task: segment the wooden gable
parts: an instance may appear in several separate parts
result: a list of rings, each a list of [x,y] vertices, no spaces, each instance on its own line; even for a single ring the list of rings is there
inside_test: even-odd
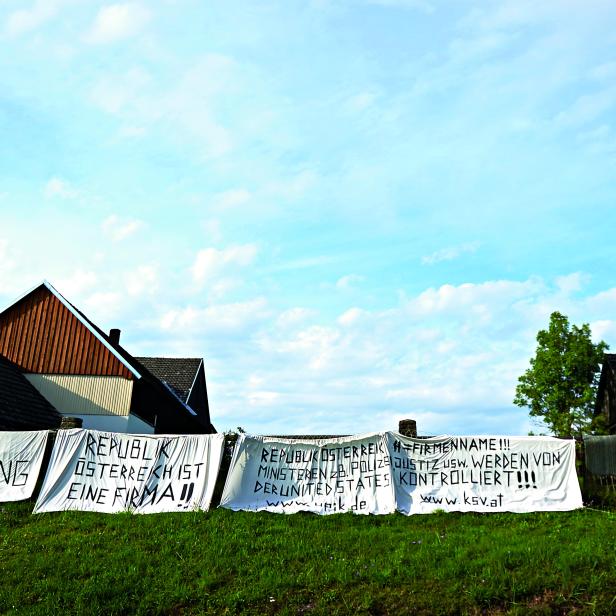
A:
[[[7,358],[26,372],[48,374],[92,375],[100,376],[119,376],[132,379],[134,375],[127,367],[98,336],[63,303],[44,283],[0,314],[0,354]]]

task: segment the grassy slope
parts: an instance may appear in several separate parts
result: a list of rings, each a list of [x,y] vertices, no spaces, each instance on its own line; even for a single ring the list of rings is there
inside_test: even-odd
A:
[[[399,514],[379,517],[254,514],[221,510],[144,516],[65,513],[31,516],[28,502],[0,506],[0,612],[42,614],[68,613],[101,614],[130,613],[152,614],[247,613],[331,614],[340,613],[392,614],[411,613],[566,613],[616,613],[616,514],[585,510],[568,513],[532,514],[437,514],[407,518]]]

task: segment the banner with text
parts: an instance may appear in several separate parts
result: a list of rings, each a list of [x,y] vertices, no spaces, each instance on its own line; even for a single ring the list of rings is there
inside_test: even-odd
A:
[[[413,439],[390,431],[388,441],[398,510],[405,514],[428,513],[438,509],[453,511],[498,512],[566,511],[582,507],[582,500],[575,467],[575,442],[551,437],[447,436],[425,439]]]
[[[136,513],[156,513],[209,508],[223,452],[224,435],[172,435],[148,436],[79,429],[58,431],[47,473],[33,513],[67,510],[78,510],[111,513],[125,511]]]
[[[45,451],[49,431],[43,431],[0,432],[0,502],[24,500],[32,496],[39,474]]]
[[[396,511],[387,440],[385,434],[370,434],[358,436],[321,440],[285,439],[240,435],[236,445],[220,505],[233,510],[266,511],[281,513],[308,511],[320,514],[338,513],[350,511],[361,514],[384,514]]]

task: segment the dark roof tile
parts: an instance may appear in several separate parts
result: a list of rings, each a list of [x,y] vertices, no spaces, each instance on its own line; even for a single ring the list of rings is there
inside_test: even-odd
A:
[[[0,430],[26,430],[51,429],[59,427],[61,420],[61,415],[38,391],[27,379],[17,366],[4,357],[0,355]]]
[[[202,358],[174,358],[152,357],[136,357],[134,358],[158,379],[165,382],[184,403],[186,403],[200,366],[202,361]]]

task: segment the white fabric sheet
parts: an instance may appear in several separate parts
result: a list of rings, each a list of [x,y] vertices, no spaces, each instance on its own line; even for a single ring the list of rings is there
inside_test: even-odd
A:
[[[385,514],[395,511],[394,489],[391,479],[388,447],[384,433],[323,440],[295,440],[239,435],[220,505],[228,509],[256,511],[263,510],[280,513],[293,513],[299,511],[309,511],[320,514],[338,513],[351,511],[360,514]]]
[[[79,429],[59,431],[44,482],[33,513],[67,510],[95,511],[109,513],[128,511],[136,513],[156,513],[209,508],[221,460],[224,444],[224,435],[162,435],[152,436],[125,434]]]
[[[444,436],[428,439],[413,439],[390,431],[388,439],[398,510],[406,514],[429,513],[438,509],[451,511],[498,512],[566,511],[582,507],[582,499],[575,468],[575,441],[546,437],[467,436],[460,437]]]
[[[0,502],[24,500],[31,497],[38,478],[48,436],[48,431],[0,432]]]
[[[575,442],[548,437],[465,436],[461,437],[444,436],[428,439],[412,439],[393,432],[325,440],[292,440],[241,435],[236,446],[220,506],[235,510],[264,510],[281,513],[292,513],[303,510],[323,514],[343,512],[386,514],[397,509],[405,514],[428,513],[436,510],[489,512],[504,511],[518,512],[571,510],[583,506],[575,468]]]

